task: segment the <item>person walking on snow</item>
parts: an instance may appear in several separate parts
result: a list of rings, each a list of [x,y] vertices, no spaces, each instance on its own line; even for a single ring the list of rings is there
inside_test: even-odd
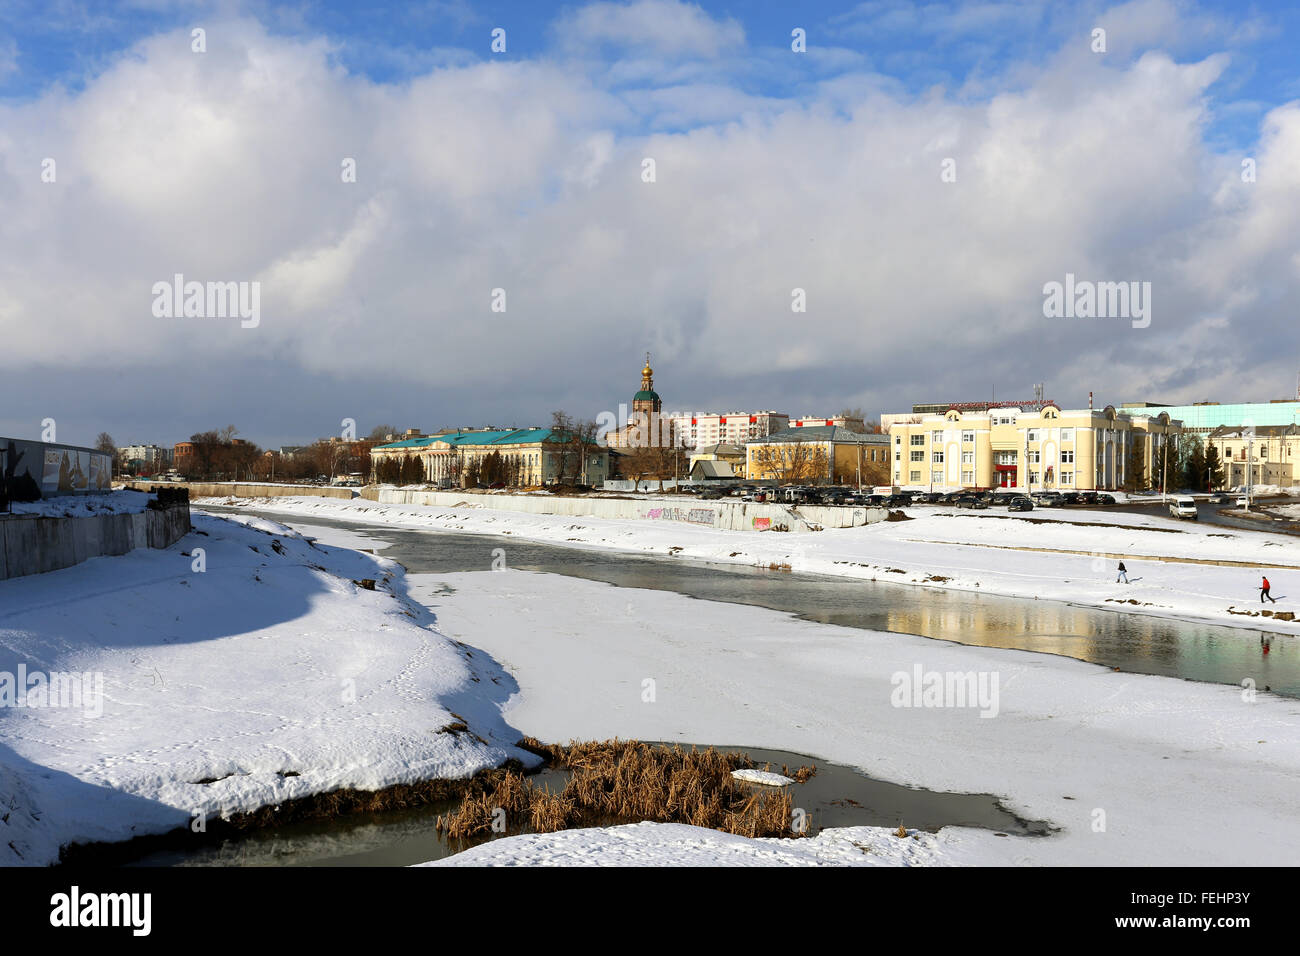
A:
[[[1121,581],[1127,584],[1128,582],[1126,569],[1124,563],[1120,560],[1118,567],[1117,584]]]
[[[1270,592],[1270,584],[1266,576],[1262,578],[1261,595],[1261,603],[1263,603],[1266,596],[1271,603],[1276,603],[1275,599],[1272,598]]]

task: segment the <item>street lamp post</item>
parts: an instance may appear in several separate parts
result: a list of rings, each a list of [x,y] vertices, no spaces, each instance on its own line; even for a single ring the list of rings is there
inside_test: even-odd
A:
[[[1166,494],[1167,488],[1167,467],[1168,449],[1169,443],[1167,434],[1161,434],[1162,454],[1162,473],[1161,496],[1162,504],[1167,500]]]
[[[1254,438],[1252,434],[1248,440],[1247,447],[1247,458],[1246,465],[1247,481],[1246,504],[1245,511],[1249,511],[1252,498],[1253,486],[1253,468],[1254,456],[1253,452]]]

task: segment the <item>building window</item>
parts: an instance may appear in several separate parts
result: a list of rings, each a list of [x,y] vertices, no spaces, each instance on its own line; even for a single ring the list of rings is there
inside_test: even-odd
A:
[[[1035,471],[1030,471],[1028,479],[1030,485],[1039,483],[1039,473]]]
[[[940,430],[934,430],[931,434],[932,443],[942,443],[943,439],[943,432]]]
[[[910,435],[910,445],[915,446],[923,446],[925,443],[925,437],[923,433],[918,433]]]
[[[961,439],[963,443],[973,443],[975,440],[975,432],[972,430],[963,430],[962,432]]]
[[[924,461],[924,450],[915,450],[910,452],[910,460],[913,462],[920,462]]]
[[[962,478],[961,478],[963,485],[974,485],[974,472],[971,470],[962,470]]]
[[[1041,461],[1041,452],[1036,450],[1027,451],[1027,462],[1031,464],[1039,464]]]
[[[910,472],[910,479],[909,479],[911,483],[920,483],[921,479],[921,470],[914,470]]]
[[[1036,442],[1040,440],[1039,434],[1039,430],[1035,429],[1027,429],[1027,440],[1030,442]]]
[[[895,454],[895,461],[901,461],[901,451],[896,451]]]
[[[938,484],[942,484],[944,480],[944,473],[942,469],[932,469],[931,479],[932,483]]]
[[[1060,460],[1062,464],[1070,463],[1074,462],[1074,450],[1063,450],[1060,454]]]
[[[1074,428],[1061,428],[1061,442],[1074,442]]]
[[[901,445],[901,435],[899,435],[894,437],[894,441],[895,445]]]
[[[963,465],[970,464],[974,464],[974,452],[963,452],[961,458],[961,462]]]
[[[942,451],[932,452],[932,463],[937,464],[942,464],[944,461],[944,454]]]

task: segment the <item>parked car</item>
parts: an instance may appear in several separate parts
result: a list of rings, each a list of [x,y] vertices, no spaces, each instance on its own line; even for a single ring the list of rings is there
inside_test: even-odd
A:
[[[987,509],[988,505],[984,499],[972,494],[968,494],[959,496],[955,503],[957,508],[974,509]]]
[[[1193,498],[1186,496],[1181,496],[1174,499],[1169,505],[1169,512],[1172,517],[1184,519],[1198,520],[1198,512],[1196,503]]]
[[[1097,496],[1097,504],[1102,505],[1115,505],[1117,502],[1113,495],[1103,493],[1099,493]]]
[[[1061,495],[1061,500],[1060,504],[1064,506],[1071,506],[1081,504],[1081,497],[1079,493],[1075,492],[1063,492]]]
[[[704,488],[700,493],[699,497],[703,500],[719,500],[724,497],[723,488]]]
[[[911,505],[911,497],[903,494],[892,494],[885,497],[882,503],[886,507],[901,507]]]
[[[1097,493],[1093,491],[1085,491],[1079,493],[1080,503],[1084,505],[1096,505],[1098,500]]]
[[[1049,507],[1060,506],[1062,503],[1062,496],[1059,492],[1051,491],[1041,491],[1031,495],[1030,498],[1036,505],[1043,507]]]
[[[1008,511],[1031,511],[1035,508],[1031,499],[1024,495],[1017,495],[1011,497],[1007,504]]]
[[[1219,505],[1226,505],[1231,503],[1232,499],[1230,495],[1224,492],[1220,492],[1211,494],[1208,500],[1210,504]]]
[[[1250,500],[1248,496],[1241,496],[1236,499],[1235,508],[1249,508]]]

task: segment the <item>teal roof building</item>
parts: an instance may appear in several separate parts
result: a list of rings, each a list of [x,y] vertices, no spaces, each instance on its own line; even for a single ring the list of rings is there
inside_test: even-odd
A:
[[[1300,400],[1255,403],[1203,404],[1172,406],[1151,403],[1128,403],[1122,406],[1123,410],[1130,412],[1149,410],[1168,413],[1170,418],[1182,421],[1184,432],[1204,435],[1219,427],[1233,427],[1251,425],[1257,428],[1272,426],[1300,425]]]

